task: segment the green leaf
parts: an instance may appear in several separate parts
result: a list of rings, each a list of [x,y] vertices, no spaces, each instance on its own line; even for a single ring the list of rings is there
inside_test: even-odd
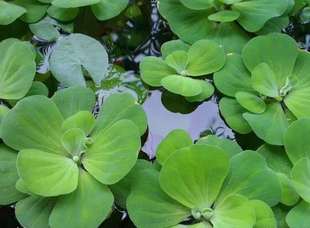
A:
[[[81,111],[87,111],[91,112],[93,108],[95,105],[96,100],[94,92],[88,88],[78,87],[72,87],[74,88],[69,88],[61,90],[59,90],[53,95],[52,100],[57,106],[65,119]]]
[[[105,186],[98,182],[85,171],[82,170],[80,173],[79,184],[77,188],[73,193],[60,197],[57,201],[54,207],[50,216],[49,223],[52,228],[62,228],[60,227],[73,228],[98,227],[112,210],[113,200],[113,195],[109,188]]]
[[[209,98],[214,94],[214,90],[215,90],[212,84],[205,80],[199,80],[200,84],[201,82],[202,91],[201,93],[195,96],[190,97],[186,97],[186,100],[190,102],[201,102]]]
[[[181,129],[178,129],[171,131],[161,142],[158,146],[156,152],[156,157],[159,164],[163,165],[166,160],[175,152],[180,149],[191,145],[193,144],[191,136],[185,131]]]
[[[226,58],[225,57],[225,53],[223,47],[219,45],[213,41],[207,40],[201,40],[196,42],[192,45],[188,51],[188,64],[186,70],[187,74],[191,76],[201,76],[213,73],[219,70],[224,66]]]
[[[188,97],[196,96],[202,92],[202,88],[199,80],[198,80],[191,78],[178,75],[171,75],[166,77],[161,80],[161,85],[170,92],[183,96]]]
[[[203,211],[211,207],[217,196],[227,175],[229,167],[229,159],[227,153],[221,149],[217,147],[206,145],[194,145],[194,146],[182,149],[176,153],[172,154],[165,162],[161,170],[159,179],[161,188],[171,197],[187,207]]]
[[[291,164],[289,159],[284,150],[282,147],[273,146],[265,144],[256,151],[264,157],[269,167],[274,171],[275,171],[277,175],[281,185],[281,203],[290,206],[296,204],[299,199],[298,195],[294,189],[290,178],[290,171],[292,167],[292,164]]]
[[[0,25],[6,25],[10,24],[16,20],[18,18],[23,15],[26,11],[23,7],[13,4],[9,2],[4,1],[0,1]]]
[[[256,222],[253,228],[277,228],[277,222],[275,218],[274,214],[271,208],[266,204],[262,201],[256,200],[252,200],[249,202],[252,207],[254,207],[256,216]]]
[[[304,51],[300,51],[296,61],[295,67],[291,77],[290,82],[291,90],[285,98],[284,101],[289,110],[298,118],[310,117],[309,101],[310,85],[310,79],[309,75],[310,67],[310,54]]]
[[[272,103],[267,106],[265,113],[260,114],[244,113],[243,116],[249,124],[256,135],[263,140],[268,143],[272,145],[283,145],[283,138],[289,124],[284,112],[281,106],[281,104],[277,103]]]
[[[88,75],[96,84],[100,84],[105,77],[108,70],[108,56],[104,46],[102,46],[100,42],[88,36],[81,34],[75,33],[77,34],[72,34],[61,39],[57,42],[55,49],[52,53],[50,60],[50,68],[55,78],[66,86],[87,86],[84,77],[86,71]]]
[[[204,144],[214,146],[216,146],[222,149],[226,152],[227,152],[230,157],[242,152],[242,148],[239,146],[237,142],[229,139],[223,138],[219,138],[218,136],[212,135],[208,135],[208,136],[201,138],[195,143],[198,144]]]
[[[254,92],[254,91],[251,85],[251,76],[250,74],[243,63],[241,56],[237,54],[232,53],[227,55],[227,60],[225,66],[219,71],[214,73],[214,82],[216,86],[217,90],[218,89],[224,94],[228,96],[234,97],[236,93],[240,91],[247,92]]]
[[[24,22],[29,23],[34,23],[38,21],[42,18],[43,18],[46,13],[48,6],[47,4],[43,4],[39,2],[36,0],[15,0],[11,3],[13,3],[22,7],[27,10],[26,11],[26,12],[21,18]]]
[[[288,156],[292,162],[294,164],[300,160],[301,158],[306,157],[310,159],[310,150],[309,137],[308,137],[310,130],[310,119],[299,119],[301,120],[294,121],[288,128],[284,138],[284,145]]]
[[[236,20],[240,17],[240,13],[238,11],[228,10],[223,10],[216,13],[212,14],[208,16],[208,19],[212,21],[221,22],[225,23],[226,22],[231,22]]]
[[[235,95],[236,99],[241,106],[251,112],[256,113],[263,113],[266,109],[266,105],[263,99],[251,93],[245,92],[237,92]]]
[[[186,68],[188,64],[188,56],[187,52],[183,51],[175,51],[166,57],[165,61],[167,65],[176,70],[177,73],[181,75],[186,75]]]
[[[45,96],[47,97],[49,93],[47,86],[43,83],[39,81],[34,81],[32,84],[32,85],[28,92],[27,92],[26,96],[41,95]]]
[[[249,125],[245,120],[242,115],[242,114],[247,111],[241,106],[239,104],[235,99],[231,99],[225,97],[220,100],[219,105],[220,111],[226,122],[231,128],[237,132],[242,134],[246,134],[251,132],[251,129]]]
[[[191,46],[179,39],[177,40],[173,40],[165,42],[161,47],[161,52],[162,56],[164,59],[169,55],[176,51],[185,51],[187,52]]]
[[[295,163],[293,168],[291,172],[291,176],[293,181],[293,185],[298,194],[302,197],[301,198],[308,202],[310,202],[310,159],[308,158],[302,158],[297,162]]]
[[[109,96],[104,103],[97,118],[97,122],[93,135],[104,129],[109,127],[118,121],[123,119],[127,119],[132,121],[138,128],[141,136],[143,135],[147,128],[147,118],[145,113],[143,109],[137,102],[133,96],[128,93],[117,93]]]
[[[61,145],[61,139],[62,132],[61,127],[63,120],[63,118],[56,105],[46,97],[42,96],[31,96],[19,101],[15,107],[6,115],[1,126],[1,135],[4,143],[16,150],[28,149],[29,148],[45,151],[51,153],[62,154],[66,154],[66,153]]]
[[[41,151],[33,149],[26,149],[19,152],[17,159],[17,167],[19,175],[25,183],[27,189],[34,193],[45,197],[56,196],[73,192],[76,188],[78,183],[78,175],[79,171],[77,165],[73,160],[63,156],[56,154],[48,153]]]
[[[278,33],[274,33],[264,36],[259,36],[254,38],[246,44],[242,52],[243,61],[248,69],[252,72],[256,66],[262,63],[266,63],[271,69],[274,73],[276,78],[277,84],[279,88],[283,87],[286,83],[287,79],[292,73],[294,68],[295,62],[299,52],[296,42],[292,38],[287,35]]]
[[[211,218],[212,223],[215,227],[228,228],[232,227],[245,228],[252,228],[255,223],[255,213],[249,202],[247,198],[240,195],[231,195],[218,205],[216,207],[213,213],[214,214]]]
[[[0,99],[11,99],[16,100],[24,97],[30,88],[32,84],[33,79],[35,75],[36,69],[35,56],[33,48],[30,43],[20,41],[16,39],[11,38],[0,42]]]
[[[276,98],[280,96],[280,92],[279,94],[280,89],[277,84],[277,80],[275,75],[271,68],[270,68],[268,64],[264,63],[260,63],[253,69],[251,79],[252,87],[258,92],[266,96]]]
[[[218,199],[217,198],[217,203],[221,202],[230,195],[239,194],[245,196],[249,199],[258,199],[263,201],[267,203],[272,206],[277,204],[280,201],[281,191],[280,185],[278,180],[276,174],[269,169],[264,158],[256,152],[252,151],[245,151],[234,156],[231,160],[231,165],[230,172],[224,186]],[[258,186],[257,183],[261,183]]]
[[[25,197],[25,195],[19,192],[15,187],[15,185],[19,177],[17,172],[16,165],[17,153],[9,148],[3,145],[0,145],[0,205],[7,205],[15,202]]]
[[[20,201],[16,204],[15,213],[16,217],[20,224],[24,227],[38,228],[49,227],[49,217],[54,205],[54,200],[48,199],[50,198],[44,198],[35,196],[31,196]]]
[[[247,0],[239,2],[233,4],[232,9],[240,12],[240,16],[238,20],[242,27],[249,32],[256,32],[261,29],[268,20],[275,17],[278,17],[285,13],[288,5],[286,1],[280,0]]]
[[[53,0],[51,4],[57,7],[64,8],[74,8],[86,6],[96,4],[100,2],[100,0],[72,0],[68,1],[58,0]]]
[[[93,129],[95,125],[96,120],[92,113],[91,113],[87,111],[79,111],[74,115],[68,118],[63,122],[62,127],[63,130],[68,130],[73,128],[77,128],[81,129],[84,133],[85,135],[89,135]]]
[[[290,211],[287,215],[286,220],[286,221],[290,228],[308,228],[309,222],[310,224],[310,219],[309,215],[310,211],[310,204],[304,201],[301,201],[299,204],[292,209]]]
[[[111,126],[100,131],[93,139],[94,142],[89,146],[83,157],[82,162],[87,171],[99,181],[104,184],[109,185],[114,184],[120,180],[132,169],[136,162],[140,147],[140,135],[137,127],[132,121],[126,120],[120,120]]]
[[[0,127],[4,118],[8,113],[10,110],[7,106],[3,105],[0,105]],[[1,126],[0,128],[0,139],[1,137]]]
[[[112,1],[108,0],[100,0],[99,3],[92,5],[92,10],[97,19],[102,20],[107,20],[112,18],[120,14],[127,6],[129,2],[129,0],[116,0]]]
[[[85,134],[85,132],[78,128],[71,128],[64,133],[62,137],[62,144],[66,151],[74,157],[72,158],[74,159],[78,159],[79,157],[86,148],[86,144],[87,138]],[[78,157],[75,157],[73,156],[77,156]]]
[[[127,200],[127,207],[130,219],[132,220],[137,227],[144,228],[148,228],[169,227],[178,224],[187,218],[190,214],[190,210],[169,197],[166,193],[162,191],[158,182],[158,171],[151,169],[147,169],[140,173],[136,180],[140,180],[133,188]]]
[[[79,8],[60,8],[52,5],[48,8],[47,12],[49,16],[58,20],[59,21],[63,21],[65,22],[74,20],[77,16],[79,12]]]
[[[172,75],[176,73],[175,69],[172,68],[165,63],[165,61],[160,58],[156,57],[144,57],[140,64],[141,78],[146,83],[151,86],[155,86],[156,87],[161,86],[161,80],[166,77],[170,75]]]
[[[207,9],[213,7],[214,1],[215,0],[180,0],[181,3],[186,7],[190,9],[196,10],[200,10]]]

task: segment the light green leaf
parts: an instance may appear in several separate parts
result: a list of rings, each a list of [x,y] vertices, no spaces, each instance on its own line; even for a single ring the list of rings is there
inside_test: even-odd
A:
[[[290,228],[308,228],[310,221],[309,212],[310,214],[310,204],[304,201],[301,201],[299,204],[292,209],[290,211],[287,215],[286,220],[286,221]]]
[[[186,51],[175,51],[166,57],[165,61],[167,65],[176,70],[177,73],[181,75],[186,75],[186,69],[188,62],[188,55]]]
[[[310,103],[309,101],[310,97],[309,98],[310,90],[310,78],[309,74],[310,70],[310,54],[304,51],[300,51],[296,61],[295,67],[291,77],[290,82],[291,90],[285,98],[284,101],[289,110],[298,118],[310,117],[310,111],[309,107]]]
[[[294,68],[295,62],[299,52],[297,45],[293,38],[289,37],[288,35],[277,33],[273,33],[268,35],[255,37],[247,43],[242,52],[243,61],[248,69],[252,72],[256,66],[262,63],[266,63],[271,69],[275,75],[278,87],[280,88],[284,86],[286,82],[288,77],[292,74]]]
[[[191,46],[179,39],[177,40],[173,40],[165,42],[161,47],[161,52],[162,56],[164,59],[169,55],[176,51],[185,51],[187,52],[190,47]]]
[[[188,51],[188,64],[186,70],[187,74],[191,76],[201,76],[213,73],[219,70],[224,66],[226,58],[225,53],[223,47],[219,45],[213,41],[207,40],[201,40],[196,42],[192,45]]]
[[[22,20],[27,23],[34,23],[38,21],[42,18],[43,18],[46,13],[48,6],[47,4],[43,4],[39,2],[36,0],[15,0],[11,2],[26,9],[26,13],[21,17]]]
[[[129,2],[129,0],[112,0],[114,1],[106,0],[100,0],[99,3],[92,5],[92,10],[96,17],[100,20],[107,20],[112,18],[116,16],[122,12],[127,6]]]
[[[300,198],[296,191],[294,187],[291,179],[287,176],[286,175],[281,173],[277,173],[279,181],[280,181],[282,193],[281,196],[281,203],[288,206],[292,206],[296,204],[299,200]]]
[[[15,100],[24,97],[30,88],[36,71],[35,55],[34,50],[30,43],[20,41],[16,39],[11,38],[0,42],[0,98],[5,99],[11,99]]]
[[[161,170],[159,179],[161,188],[171,197],[187,207],[203,211],[211,207],[217,196],[221,188],[229,168],[229,159],[227,153],[218,147],[207,145],[195,145],[190,147],[182,149],[176,153],[172,154],[165,162]]]
[[[64,8],[74,8],[86,6],[96,4],[100,2],[100,0],[72,0],[68,1],[58,0],[53,0],[51,4],[57,7]]]
[[[268,64],[264,63],[260,63],[253,69],[251,79],[252,87],[258,92],[264,95],[269,97],[278,98],[280,95],[279,90],[280,92],[280,89],[277,84],[277,80],[275,75],[271,68],[270,68]]]
[[[246,197],[239,195],[231,195],[218,205],[216,207],[213,213],[214,214],[211,218],[212,223],[214,227],[225,228],[237,227],[240,228],[252,228],[255,223],[256,218],[255,217],[255,212],[251,205]]]
[[[244,113],[243,116],[249,124],[256,135],[263,140],[268,143],[272,145],[283,145],[283,138],[289,124],[280,103],[272,103],[267,106],[265,113],[260,114]]]
[[[275,218],[274,214],[272,210],[267,204],[262,201],[258,200],[251,200],[250,202],[249,200],[250,205],[254,208],[256,216],[256,222],[253,228],[277,228],[277,222]]]
[[[161,80],[166,77],[170,75],[176,74],[176,70],[172,68],[165,63],[165,61],[160,58],[156,57],[144,57],[140,64],[141,78],[142,80],[151,86],[155,86],[156,87],[161,86]]]
[[[310,151],[309,136],[308,138],[310,131],[310,119],[299,119],[301,120],[294,121],[288,128],[284,138],[284,145],[288,156],[292,162],[294,164],[302,158],[305,157],[310,158]]]
[[[68,118],[63,122],[62,127],[63,130],[68,130],[73,128],[77,128],[81,129],[84,133],[85,135],[89,135],[93,129],[95,125],[96,120],[92,113],[91,113],[87,111],[82,111],[78,112],[74,115]]]
[[[218,136],[212,135],[208,135],[208,136],[201,138],[195,143],[198,144],[204,144],[214,146],[216,146],[222,149],[226,152],[227,152],[230,157],[242,152],[242,148],[239,146],[237,142],[229,139],[223,138],[219,138]]]
[[[268,169],[266,162],[262,156],[257,153],[253,151],[245,151],[234,156],[231,160],[231,165],[230,172],[224,186],[218,199],[217,198],[217,203],[222,202],[226,197],[230,195],[239,194],[245,196],[250,199],[258,199],[263,201],[267,203],[272,206],[277,204],[280,200],[281,195],[281,191],[280,184],[275,173]],[[261,183],[258,186],[257,183]]]
[[[293,181],[293,185],[297,192],[301,197],[303,199],[308,202],[310,202],[310,159],[308,158],[302,158],[297,162],[295,163],[293,168],[291,172],[291,176]]]
[[[228,10],[223,10],[216,13],[212,14],[208,16],[208,19],[212,21],[221,22],[225,23],[226,22],[231,22],[236,20],[240,17],[240,13],[238,11]]]
[[[16,204],[15,213],[16,217],[19,222],[23,227],[40,228],[44,228],[49,227],[49,217],[54,205],[54,200],[47,198],[43,198],[35,196],[31,196],[20,201]]]
[[[73,156],[73,161],[75,158],[78,162],[79,157],[86,148],[86,144],[87,138],[85,134],[85,132],[78,128],[71,128],[64,133],[62,137],[62,144],[66,151]]]
[[[245,120],[242,115],[242,114],[246,112],[246,110],[241,106],[239,104],[235,99],[231,99],[225,97],[220,100],[219,106],[221,114],[224,118],[226,122],[231,128],[237,132],[242,134],[246,134],[251,132],[251,129],[249,125]]]
[[[166,77],[161,80],[161,85],[170,92],[183,96],[188,97],[196,96],[202,92],[202,88],[199,80],[198,80],[191,78],[178,75],[171,75]]]
[[[42,96],[31,96],[19,101],[15,107],[6,115],[1,126],[1,134],[2,138],[6,144],[16,150],[28,149],[29,148],[45,151],[51,153],[62,154],[66,154],[66,153],[61,145],[61,139],[62,132],[61,127],[63,120],[63,118],[56,105],[46,97]]]
[[[215,90],[212,84],[205,80],[199,80],[200,84],[201,82],[202,91],[201,93],[195,96],[190,97],[186,97],[186,100],[190,102],[201,102],[209,98],[214,94],[214,90]]]
[[[25,183],[27,189],[34,193],[45,197],[56,196],[73,192],[76,188],[78,184],[78,175],[79,171],[77,165],[73,160],[68,158],[61,155],[49,153],[33,149],[26,149],[19,152],[17,159],[17,167],[19,175]]]
[[[156,157],[159,164],[163,165],[165,161],[169,158],[169,156],[178,150],[185,147],[189,146],[193,144],[191,136],[185,131],[181,129],[178,129],[171,131],[161,142],[158,146],[156,152]]]
[[[225,66],[219,71],[214,73],[214,82],[216,86],[217,90],[218,89],[224,94],[228,96],[234,97],[236,93],[240,91],[247,92],[254,92],[254,91],[251,85],[251,76],[250,74],[243,63],[241,56],[237,54],[232,53],[227,55],[227,60]]]
[[[240,16],[238,20],[242,27],[249,32],[256,32],[261,29],[268,20],[275,17],[278,17],[285,13],[288,5],[286,1],[280,0],[247,0],[239,2],[233,4],[232,9],[240,12]]]
[[[186,7],[193,10],[200,10],[207,9],[213,7],[214,3],[214,0],[180,0],[181,3]]]
[[[141,136],[143,135],[147,128],[147,122],[146,115],[143,109],[137,102],[133,96],[128,93],[117,93],[109,96],[106,100],[101,108],[100,112],[98,116],[96,126],[93,135],[104,129],[109,127],[118,121],[123,119],[127,119],[132,121],[138,128]]]
[[[28,92],[27,92],[26,96],[41,95],[45,96],[47,97],[49,93],[47,86],[43,83],[39,81],[34,81],[32,84],[32,85]]]
[[[88,88],[78,87],[72,87],[74,88],[69,88],[61,90],[59,90],[53,95],[52,100],[57,106],[65,119],[72,116],[80,111],[87,111],[91,112],[93,108],[95,105],[96,100],[94,92]]]
[[[113,200],[113,195],[109,188],[105,186],[98,182],[85,171],[81,170],[79,180],[79,184],[76,190],[70,194],[60,197],[57,201],[51,213],[49,221],[51,228],[60,228],[64,227],[69,228],[95,228],[99,226],[112,210]]]
[[[162,191],[158,182],[158,171],[151,169],[147,169],[140,173],[136,180],[140,180],[133,188],[127,200],[127,207],[130,219],[132,220],[137,227],[144,228],[148,228],[169,227],[178,224],[187,218],[190,214],[190,210],[169,197],[166,193]]]
[[[7,205],[15,202],[25,197],[25,195],[19,192],[15,187],[15,185],[19,177],[17,172],[16,165],[17,153],[9,148],[3,145],[0,145],[0,205]]]
[[[132,121],[126,120],[120,120],[111,126],[100,131],[93,139],[94,142],[89,146],[83,157],[82,162],[87,171],[99,181],[104,184],[109,185],[114,184],[120,180],[132,169],[136,162],[140,147],[140,135],[137,127]]]
[[[10,24],[15,21],[15,20],[21,16],[26,12],[25,8],[22,7],[5,1],[0,1],[0,25],[6,25]]]
[[[236,99],[241,106],[251,112],[256,113],[263,113],[266,109],[266,105],[263,99],[262,99],[254,94],[246,92],[237,92],[235,95]]]
[[[52,53],[50,60],[50,68],[55,78],[66,86],[87,86],[84,77],[86,71],[88,76],[93,79],[96,84],[100,84],[105,77],[108,70],[108,56],[104,46],[102,46],[100,42],[88,36],[81,34],[75,33],[77,34],[72,34],[61,39],[57,42],[55,49]],[[59,1],[64,2],[63,0]]]

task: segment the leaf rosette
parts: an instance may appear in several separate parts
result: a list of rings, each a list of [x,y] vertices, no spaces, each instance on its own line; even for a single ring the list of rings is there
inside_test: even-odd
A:
[[[156,87],[162,86],[170,92],[183,96],[190,102],[198,102],[206,99],[213,95],[214,87],[206,79],[198,79],[198,77],[202,77],[213,73],[219,70],[224,66],[225,58],[224,49],[219,45],[212,41],[206,40],[202,40],[198,41],[191,46],[179,40],[175,40],[164,43],[162,47],[162,57],[145,57],[140,64],[141,77],[144,82],[151,86]]]
[[[12,194],[9,202],[1,199],[1,204],[13,203],[23,197],[27,197],[19,201],[16,206],[16,215],[20,223],[25,227],[98,227],[103,220],[110,214],[114,200],[113,194],[108,186],[117,183],[132,169],[136,162],[140,147],[140,137],[146,129],[146,118],[143,110],[130,94],[114,94],[108,97],[96,120],[91,112],[95,104],[95,95],[90,89],[79,87],[74,87],[56,92],[51,99],[38,95],[28,97],[18,102],[4,117],[1,128],[2,136],[4,143],[19,152],[15,153],[7,149],[2,149],[0,155],[16,164],[15,169],[3,163],[1,170],[12,170],[10,178],[2,174],[0,179],[9,178],[10,188],[14,189],[14,178],[16,183],[16,187],[21,193]],[[4,191],[9,189],[4,187]]]
[[[310,54],[299,49],[295,41],[287,35],[275,33],[263,36],[259,36],[249,41],[242,51],[242,55],[234,54],[228,54],[226,64],[220,71],[215,73],[214,80],[216,87],[226,96],[220,102],[220,111],[229,126],[239,133],[244,134],[251,132],[252,129],[256,135],[267,143],[274,145],[283,145],[283,136],[291,122],[295,120],[310,116],[309,102],[310,80],[309,76]]]

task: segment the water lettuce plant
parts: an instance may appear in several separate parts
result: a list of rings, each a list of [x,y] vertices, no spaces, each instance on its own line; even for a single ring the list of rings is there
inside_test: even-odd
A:
[[[1,135],[4,142],[12,149],[1,146],[1,158],[6,159],[0,162],[1,168],[0,182],[7,183],[0,188],[1,193],[5,193],[16,185],[17,190],[13,190],[8,197],[1,198],[1,204],[8,204],[19,200],[16,205],[16,217],[24,227],[96,227],[111,213],[114,197],[108,186],[114,184],[123,178],[136,163],[140,146],[140,137],[146,129],[146,117],[141,107],[135,103],[135,99],[130,94],[114,94],[107,99],[96,120],[91,112],[95,102],[95,95],[90,89],[79,87],[73,87],[68,89],[58,91],[51,99],[38,95],[28,97],[20,101],[5,116],[1,125]]]
[[[223,141],[214,136],[208,137],[199,141],[194,146],[187,133],[182,130],[174,130],[160,144],[157,156],[161,168],[149,167],[140,164],[134,171],[136,177],[131,179],[131,190],[127,199],[127,207],[130,217],[137,227],[183,227],[177,224],[194,224],[199,227],[276,227],[275,219],[270,207],[278,203],[280,196],[280,186],[276,176],[272,170],[268,168],[265,159],[255,151],[243,151],[237,146],[231,146],[232,142]],[[255,185],[258,180],[260,185]],[[228,148],[228,152],[222,148]]]
[[[159,0],[159,8],[161,15],[167,19],[172,30],[182,39],[191,43],[206,38],[215,40],[222,44],[230,51],[239,52],[247,39],[247,35],[243,30],[250,32],[257,32],[263,29],[273,29],[275,25],[283,22],[283,17],[285,17],[286,24],[288,24],[287,13],[294,5],[293,0],[231,0]]]
[[[47,14],[51,17],[56,19],[60,21],[71,21],[78,15],[80,7],[91,6],[92,11],[98,20],[107,20],[116,16],[127,7],[129,0],[116,0],[112,1],[102,0],[73,0],[69,1],[55,0],[18,0],[10,1],[0,0],[0,25],[6,25],[10,24],[19,18],[27,23],[34,23],[40,20]]]
[[[193,102],[198,101],[202,101],[213,95],[214,87],[206,80],[202,79],[198,79],[198,77],[202,77],[213,73],[219,70],[224,66],[225,60],[225,56],[223,48],[213,41],[203,40],[198,41],[190,46],[179,40],[170,41],[162,45],[162,57],[147,57],[143,59],[140,65],[141,77],[144,82],[151,86],[156,87],[161,86],[173,93],[186,97],[188,100]]]
[[[230,127],[242,134],[247,133],[253,130],[255,134],[269,144],[278,145],[283,145],[283,137],[290,123],[294,120],[310,116],[309,101],[309,70],[310,54],[299,49],[295,41],[287,35],[277,33],[257,37],[248,42],[244,48],[241,55],[233,54],[228,54],[226,65],[218,72],[214,76],[214,81],[217,88],[226,96],[220,102],[220,107],[221,113]]]

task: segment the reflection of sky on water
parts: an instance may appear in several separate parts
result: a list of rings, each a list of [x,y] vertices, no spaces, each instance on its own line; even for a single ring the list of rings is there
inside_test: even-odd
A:
[[[198,139],[202,134],[208,130],[221,137],[234,138],[234,134],[225,124],[221,118],[219,114],[218,106],[215,101],[211,100],[203,103],[197,107],[194,111],[188,114],[175,113],[168,110],[166,108],[161,101],[161,91],[153,91],[149,98],[146,101],[143,106],[146,113],[148,117],[148,122],[149,132],[147,140],[142,149],[142,151],[148,154],[151,159],[155,156],[157,146],[164,137],[171,131],[175,129],[183,129],[190,133],[190,134],[194,140]]]

